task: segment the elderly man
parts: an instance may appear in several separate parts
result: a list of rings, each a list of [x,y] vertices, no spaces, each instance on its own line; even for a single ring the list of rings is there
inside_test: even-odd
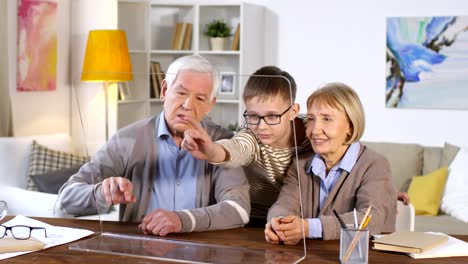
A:
[[[99,150],[90,162],[82,166],[79,172],[71,177],[60,190],[56,210],[63,214],[80,215],[107,212],[112,204],[120,204],[119,220],[124,221],[141,222],[140,227],[143,233],[164,236],[169,233],[199,231],[232,228],[241,226],[248,223],[250,210],[249,189],[245,176],[241,168],[221,168],[196,159],[188,152],[180,148],[184,133],[190,126],[187,117],[198,120],[214,140],[232,137],[232,133],[204,118],[209,112],[214,104],[217,84],[216,72],[211,64],[201,56],[185,56],[174,61],[168,69],[168,73],[162,83],[161,98],[164,103],[164,110],[157,116],[139,121],[120,130]]]

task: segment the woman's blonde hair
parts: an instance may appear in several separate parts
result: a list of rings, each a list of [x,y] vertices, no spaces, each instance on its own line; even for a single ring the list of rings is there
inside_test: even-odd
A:
[[[345,84],[337,82],[329,83],[312,93],[307,100],[307,107],[309,110],[313,103],[317,103],[325,105],[344,111],[350,124],[351,134],[348,138],[346,144],[350,144],[359,141],[364,132],[365,126],[365,118],[363,108],[360,100],[356,92],[352,88]]]

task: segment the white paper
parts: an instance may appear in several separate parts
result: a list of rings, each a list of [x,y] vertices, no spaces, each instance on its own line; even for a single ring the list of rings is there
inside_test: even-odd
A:
[[[453,237],[447,235],[449,239],[448,241],[440,246],[430,250],[417,254],[412,253],[408,255],[414,259],[433,258],[447,257],[464,256],[468,256],[468,243]],[[440,234],[444,233],[437,233],[429,232],[427,233]]]
[[[425,232],[425,233],[441,235],[445,235],[449,238],[447,242],[437,247],[427,251],[418,254],[414,253],[408,253],[409,256],[415,259],[433,258],[450,257],[464,256],[468,256],[468,243],[440,232]],[[377,239],[386,235],[374,235],[372,239]]]
[[[89,230],[57,226],[53,226],[43,222],[36,220],[20,215],[19,215],[7,222],[2,224],[6,226],[21,225],[25,225],[35,227],[45,227],[47,234],[47,239],[44,235],[44,232],[41,230],[37,230],[32,232],[31,236],[41,241],[45,244],[45,248],[49,248],[55,246],[71,242],[95,233]],[[32,252],[34,251],[25,251],[21,252],[8,253],[0,254],[0,260]],[[11,235],[9,231],[7,235]]]

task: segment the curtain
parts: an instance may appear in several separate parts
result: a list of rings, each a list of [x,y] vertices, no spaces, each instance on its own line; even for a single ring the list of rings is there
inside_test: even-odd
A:
[[[12,136],[12,127],[11,104],[9,92],[8,54],[8,1],[2,1],[0,3],[0,137]]]

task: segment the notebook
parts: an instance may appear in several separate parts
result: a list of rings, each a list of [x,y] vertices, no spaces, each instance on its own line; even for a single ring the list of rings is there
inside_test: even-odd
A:
[[[442,245],[448,241],[448,236],[441,234],[433,234],[421,232],[403,231],[398,231],[393,233],[374,240],[374,249],[381,250],[398,252],[407,253],[414,253],[418,254],[437,247]]]
[[[19,240],[12,237],[4,237],[0,239],[0,254],[2,253],[6,253],[17,252],[26,251],[39,250],[44,249],[45,244],[39,240],[36,239],[32,237],[28,239],[24,240]]]

